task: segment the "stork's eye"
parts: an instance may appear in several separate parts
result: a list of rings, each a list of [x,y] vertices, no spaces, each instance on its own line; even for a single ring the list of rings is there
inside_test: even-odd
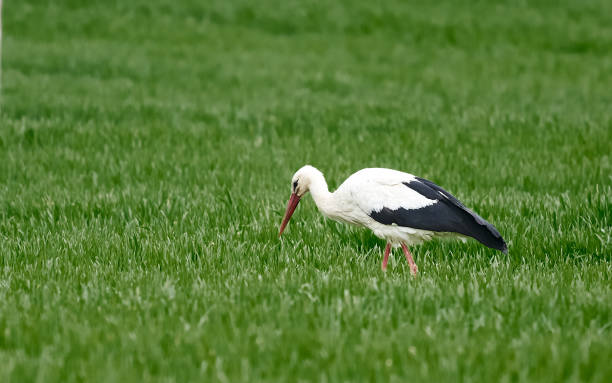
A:
[[[293,189],[295,190],[297,188],[298,182],[297,180],[293,182]]]

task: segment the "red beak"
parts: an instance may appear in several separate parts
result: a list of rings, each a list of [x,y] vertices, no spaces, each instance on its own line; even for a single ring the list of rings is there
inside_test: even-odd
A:
[[[284,217],[279,230],[279,237],[280,237],[288,223],[296,208],[300,200],[300,198],[296,193],[292,193],[288,202],[288,203]]]

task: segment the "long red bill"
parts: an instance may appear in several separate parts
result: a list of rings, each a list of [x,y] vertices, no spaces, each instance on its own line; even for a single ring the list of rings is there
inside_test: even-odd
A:
[[[296,208],[300,200],[300,198],[296,193],[292,193],[288,203],[284,217],[279,230],[279,237],[280,237],[288,223]]]

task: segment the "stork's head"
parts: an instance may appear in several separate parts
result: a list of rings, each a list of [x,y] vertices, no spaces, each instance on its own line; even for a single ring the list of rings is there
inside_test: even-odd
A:
[[[306,165],[299,169],[293,176],[291,182],[291,191],[292,191],[284,217],[279,230],[279,236],[281,235],[294,212],[302,196],[308,192],[313,179],[314,178],[322,177],[322,173],[317,169],[309,165]]]

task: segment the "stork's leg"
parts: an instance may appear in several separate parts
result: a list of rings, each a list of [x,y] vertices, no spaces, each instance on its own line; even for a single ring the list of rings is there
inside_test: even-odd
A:
[[[418,268],[414,261],[410,252],[407,247],[403,242],[402,244],[402,248],[408,262],[410,266],[411,272],[414,276],[416,276],[418,271]]]
[[[389,243],[387,243],[384,254],[384,256],[382,264],[382,270],[385,271],[386,271],[388,260],[389,255],[391,248],[391,244]]]

